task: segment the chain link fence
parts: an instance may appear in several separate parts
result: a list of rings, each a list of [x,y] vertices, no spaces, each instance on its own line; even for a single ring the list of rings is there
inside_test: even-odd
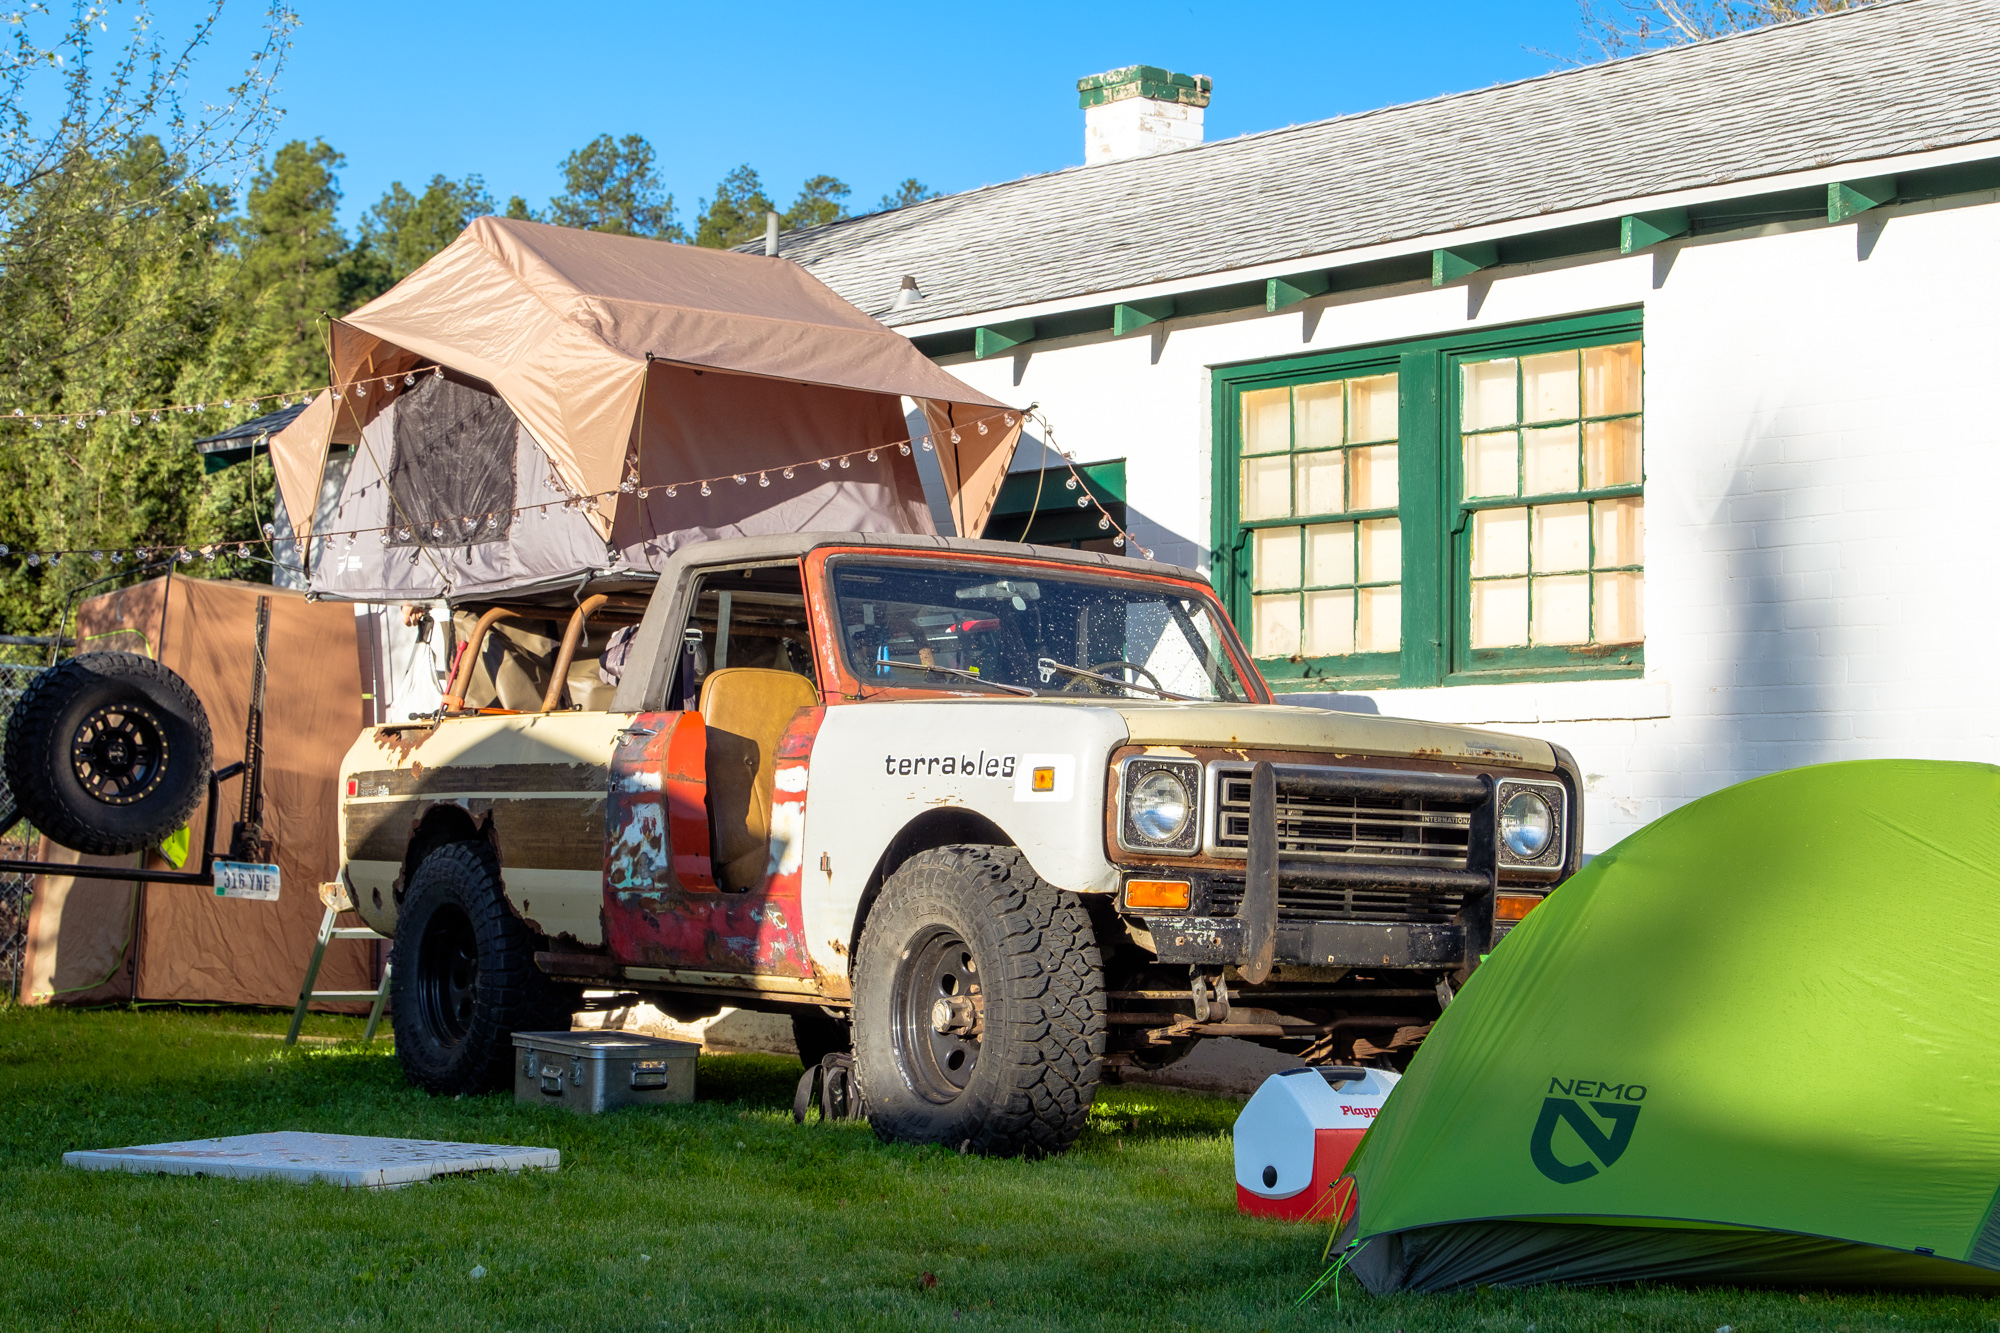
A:
[[[0,873],[0,1003],[18,996],[20,990],[33,885],[32,876]],[[42,667],[0,662],[0,737],[4,737],[5,729],[15,704]],[[33,856],[38,837],[24,823],[0,840],[0,858],[21,859]],[[4,776],[0,776],[0,807],[12,807],[11,793],[6,788]]]

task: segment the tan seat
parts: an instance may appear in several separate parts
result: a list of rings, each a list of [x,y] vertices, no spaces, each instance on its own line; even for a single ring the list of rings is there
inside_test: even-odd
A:
[[[793,672],[756,668],[724,668],[710,673],[703,682],[698,706],[707,728],[707,782],[714,839],[713,860],[722,889],[744,892],[761,884],[767,865],[776,749],[797,710],[820,702],[812,680]]]

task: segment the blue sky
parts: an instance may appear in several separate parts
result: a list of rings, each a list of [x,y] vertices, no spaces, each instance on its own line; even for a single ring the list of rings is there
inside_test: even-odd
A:
[[[1137,62],[1212,76],[1216,86],[1206,125],[1211,140],[1538,74],[1553,63],[1530,48],[1577,50],[1575,0],[1519,0],[1515,3],[1080,3],[824,5],[553,3],[411,4],[406,0],[297,0],[305,22],[281,85],[282,139],[323,137],[345,154],[343,220],[349,224],[396,179],[417,187],[433,175],[482,174],[497,199],[520,192],[539,208],[560,187],[559,160],[598,133],[641,133],[652,142],[685,224],[724,173],[742,161],[755,165],[782,207],[806,176],[826,171],[852,184],[858,212],[907,175],[949,192],[1080,162],[1083,125],[1073,85],[1079,76]],[[254,16],[254,0],[234,0],[233,27]],[[233,58],[245,39],[225,34],[216,54]],[[178,5],[160,8],[169,26]]]

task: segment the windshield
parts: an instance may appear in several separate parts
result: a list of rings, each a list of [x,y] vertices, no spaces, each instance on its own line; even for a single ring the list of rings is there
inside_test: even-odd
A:
[[[1163,584],[966,561],[950,565],[842,558],[829,564],[844,653],[855,676],[878,684],[1041,694],[1092,694],[1124,697],[1241,701],[1249,696],[1224,646],[1227,636],[1213,602]]]

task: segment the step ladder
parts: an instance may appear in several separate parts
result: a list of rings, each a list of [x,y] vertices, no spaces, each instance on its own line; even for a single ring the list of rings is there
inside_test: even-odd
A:
[[[364,1043],[373,1041],[390,992],[391,978],[389,964],[384,962],[380,986],[374,990],[356,991],[314,991],[314,987],[329,943],[336,940],[378,940],[386,938],[368,927],[340,927],[335,924],[339,913],[353,909],[353,902],[343,882],[336,881],[320,884],[319,895],[325,907],[312,955],[303,980],[300,996],[284,1043],[288,1045],[296,1044],[309,1004],[315,1000],[372,1000],[372,1006],[362,1038]]]

